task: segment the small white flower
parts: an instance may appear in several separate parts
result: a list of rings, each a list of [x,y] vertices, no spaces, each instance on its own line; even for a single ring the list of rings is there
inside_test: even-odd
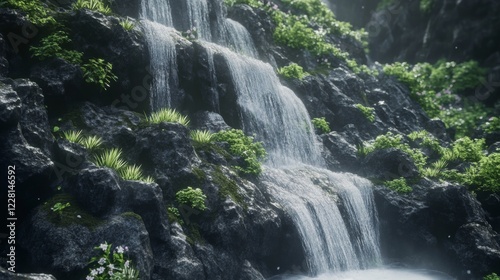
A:
[[[110,270],[114,270],[115,268],[113,264],[109,264],[108,267]]]
[[[97,267],[98,274],[102,274],[105,270],[105,268],[103,267],[99,267],[98,269]]]
[[[77,218],[81,219],[82,218],[81,215],[77,215]]]
[[[99,248],[100,248],[104,251],[106,251],[108,247],[108,244],[104,243],[105,244],[100,244]]]
[[[116,249],[117,253],[122,254],[124,252],[124,248],[122,246],[118,246]]]
[[[94,269],[92,269],[90,274],[92,275],[90,276],[94,276],[98,275],[98,271]]]
[[[98,264],[102,266],[103,265],[106,263],[106,259],[105,258],[101,258],[100,260],[99,258]]]
[[[114,272],[113,271],[109,271],[108,274],[111,276],[113,276]]]
[[[127,268],[130,266],[130,262],[128,259],[126,262],[125,260],[124,267]]]
[[[90,276],[88,276],[87,275],[86,280],[94,280],[94,277]]]

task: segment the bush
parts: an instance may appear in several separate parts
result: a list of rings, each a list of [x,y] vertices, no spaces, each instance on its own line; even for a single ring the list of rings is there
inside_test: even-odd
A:
[[[485,144],[485,139],[475,139],[473,140],[468,137],[464,137],[455,141],[452,146],[453,153],[457,156],[457,158],[463,161],[468,162],[476,162],[480,160],[484,156]]]
[[[219,132],[214,135],[214,141],[227,142],[230,146],[229,150],[232,155],[240,157],[245,161],[245,166],[236,166],[236,169],[244,173],[249,174],[253,174],[257,175],[261,173],[262,169],[259,160],[264,158],[267,154],[261,142],[254,142],[254,138],[245,135],[242,130],[232,129],[228,130]]]
[[[203,130],[204,131],[198,130],[193,130],[195,131],[191,131],[190,135],[192,140],[197,144],[208,144],[212,142],[214,137],[214,134],[209,131]]]
[[[500,280],[500,278],[496,273],[492,273],[488,275],[484,277],[483,276],[483,280]]]
[[[278,69],[278,74],[279,74],[287,78],[292,78],[302,80],[304,77],[309,76],[309,73],[305,72],[303,68],[299,65],[295,63],[290,63],[289,65]]]
[[[496,117],[490,117],[487,122],[482,125],[483,130],[488,133],[499,132],[500,130],[500,118]]]
[[[50,9],[45,6],[41,1],[37,0],[6,0],[9,7],[23,11],[27,16],[28,20],[35,25],[44,26],[51,25],[55,25],[56,21],[52,15],[54,13]]]
[[[107,90],[110,86],[111,81],[117,81],[117,76],[113,74],[112,69],[113,67],[111,63],[107,62],[103,59],[98,58],[96,59],[89,59],[88,62],[81,67],[84,74],[84,78],[87,83],[92,83],[100,86],[103,90]]]
[[[466,183],[478,186],[480,190],[491,192],[500,192],[500,153],[492,153],[486,157],[482,157],[478,163],[476,163],[467,170],[466,175]]]
[[[206,210],[205,201],[206,197],[202,190],[198,188],[194,189],[192,187],[188,187],[185,189],[181,190],[176,193],[176,199],[179,204],[182,204],[187,205],[195,209],[202,211]]]
[[[329,125],[329,124],[324,117],[320,118],[313,118],[312,120],[312,124],[318,129],[324,133],[328,133],[331,131]]]
[[[167,108],[163,108],[158,111],[153,113],[148,117],[146,117],[146,121],[150,124],[157,124],[163,122],[179,123],[180,124],[184,126],[188,126],[190,121],[189,120],[187,116],[182,115],[174,109]]]
[[[85,279],[100,280],[116,279],[125,280],[139,280],[139,272],[132,266],[132,262],[124,258],[124,253],[128,251],[128,246],[118,246],[111,252],[112,245],[105,242],[99,246],[94,248],[96,250],[101,253],[98,256],[94,257],[90,260],[90,264],[92,264],[89,274]]]
[[[407,193],[412,191],[412,189],[408,184],[406,180],[407,179],[401,178],[397,179],[396,179],[389,181],[384,182],[384,185],[392,190],[393,190],[399,193]]]
[[[116,148],[111,148],[113,149],[106,150],[99,155],[95,156],[94,158],[94,162],[97,166],[108,167],[117,171],[121,169],[126,166],[126,162],[122,159],[122,152],[121,150]]]
[[[87,9],[100,12],[106,15],[108,15],[112,13],[112,11],[110,7],[109,7],[100,0],[77,0],[72,6],[74,10]]]
[[[370,122],[374,122],[375,118],[375,115],[374,108],[370,107],[366,107],[361,104],[356,104],[355,106],[357,107]]]
[[[82,61],[82,53],[72,50],[68,50],[63,47],[71,42],[71,40],[66,32],[62,31],[57,31],[41,39],[40,46],[34,46],[30,47],[30,51],[32,52],[32,56],[37,58],[43,60],[56,57],[61,58],[73,64],[79,65]]]

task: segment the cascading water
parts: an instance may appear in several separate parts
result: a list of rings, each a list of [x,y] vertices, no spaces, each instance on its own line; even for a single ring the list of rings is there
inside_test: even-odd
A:
[[[211,43],[201,42],[207,49],[208,62],[214,84],[217,80],[214,63],[214,53],[218,53],[225,58],[237,97],[243,128],[247,134],[255,134],[257,138],[265,143],[268,154],[265,171],[261,178],[262,184],[291,216],[301,236],[311,275],[318,275],[322,279],[401,279],[402,274],[409,279],[440,279],[436,277],[421,278],[419,274],[403,271],[373,270],[359,271],[381,263],[378,242],[377,221],[370,182],[353,174],[335,173],[322,168],[324,164],[306,108],[297,96],[289,89],[280,84],[279,79],[271,66],[255,59],[258,55],[248,31],[237,22],[223,17],[222,0],[212,0],[211,5],[205,0],[187,0],[180,3],[181,15],[176,15],[183,20],[179,25],[185,27],[187,19],[189,28],[196,27],[200,39],[208,41],[214,40],[245,56],[240,55],[228,49]],[[170,105],[170,93],[177,88],[177,69],[175,61],[175,44],[166,26],[175,27],[169,0],[142,0],[142,17],[161,24],[144,21],[143,27],[148,41],[154,77],[151,102],[153,110]],[[215,30],[210,30],[209,9],[215,9]],[[216,109],[219,104],[213,104]]]

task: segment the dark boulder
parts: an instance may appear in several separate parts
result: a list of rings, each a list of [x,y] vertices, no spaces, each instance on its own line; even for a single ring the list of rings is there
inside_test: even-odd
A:
[[[140,17],[141,7],[141,1],[137,0],[123,0],[121,1],[112,1],[110,6],[113,12],[121,16],[126,17],[138,18]]]
[[[393,180],[401,177],[408,178],[418,177],[419,172],[413,161],[409,155],[398,149],[392,148],[375,151],[366,156],[362,163],[365,176],[368,178],[379,180]]]
[[[500,257],[500,248],[497,242],[497,234],[491,228],[486,220],[483,210],[478,202],[464,187],[445,184],[438,184],[427,180],[423,180],[413,186],[413,191],[405,195],[398,194],[383,187],[375,187],[375,199],[380,221],[381,248],[384,257],[391,261],[399,261],[410,265],[443,271],[461,279],[478,279],[485,275],[490,273],[492,268],[499,267]]]
[[[343,135],[336,132],[332,132],[327,134],[321,135],[321,139],[324,147],[329,151],[332,161],[330,161],[329,168],[333,170],[352,172],[357,172],[360,168],[360,161],[357,150],[356,146],[347,140]]]
[[[0,32],[0,77],[7,76],[8,72],[9,65],[6,56],[6,43],[3,35]]]
[[[19,280],[56,280],[56,278],[51,275],[45,274],[39,274],[31,273],[27,274],[15,273],[10,272],[2,267],[0,267],[0,279]]]
[[[20,118],[21,114],[21,100],[17,94],[12,88],[11,86],[0,82],[0,122],[2,125],[2,129],[13,126],[13,125],[17,124]]]
[[[191,125],[197,129],[202,130],[207,130],[213,133],[220,132],[218,131],[230,129],[230,128],[225,122],[221,115],[213,112],[206,111],[202,111],[194,114],[191,118]]]

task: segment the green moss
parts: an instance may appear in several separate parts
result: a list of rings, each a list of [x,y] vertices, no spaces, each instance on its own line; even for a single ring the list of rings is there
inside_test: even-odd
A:
[[[400,179],[396,179],[389,181],[384,182],[384,185],[392,190],[393,190],[399,193],[407,193],[412,191],[412,189],[408,184],[405,178],[398,178]]]
[[[192,170],[192,172],[196,177],[199,182],[204,182],[206,180],[207,176],[205,172],[201,169],[197,167],[194,167]]]
[[[184,225],[184,221],[183,221],[180,213],[178,209],[172,205],[168,207],[167,208],[167,212],[168,218],[171,224],[172,223],[176,222],[179,223],[180,225]]]
[[[205,242],[199,230],[199,229],[198,225],[191,223],[187,229],[187,236],[186,240],[189,244],[194,245],[197,243],[204,244]]]
[[[123,217],[132,218],[137,220],[142,221],[142,217],[139,215],[133,212],[125,212],[120,215]]]
[[[229,196],[233,201],[245,208],[247,207],[246,203],[243,199],[243,197],[238,191],[239,188],[235,181],[232,180],[225,175],[220,167],[216,167],[213,175],[213,179],[216,184],[219,185],[219,196],[224,200]]]
[[[99,226],[103,221],[95,217],[88,213],[80,207],[78,203],[74,197],[65,193],[57,194],[42,205],[42,210],[47,213],[48,220],[52,223],[58,226],[65,227],[75,224],[81,225],[86,227],[92,230]],[[70,202],[70,206],[57,213],[50,209],[57,203],[65,204]]]
[[[321,118],[314,118],[312,119],[312,123],[314,126],[314,127],[318,129],[324,133],[329,133],[331,130],[329,126],[329,121],[328,123],[324,117]]]
[[[366,107],[361,104],[356,104],[355,106],[356,106],[370,122],[374,122],[375,118],[375,109],[371,107]]]

